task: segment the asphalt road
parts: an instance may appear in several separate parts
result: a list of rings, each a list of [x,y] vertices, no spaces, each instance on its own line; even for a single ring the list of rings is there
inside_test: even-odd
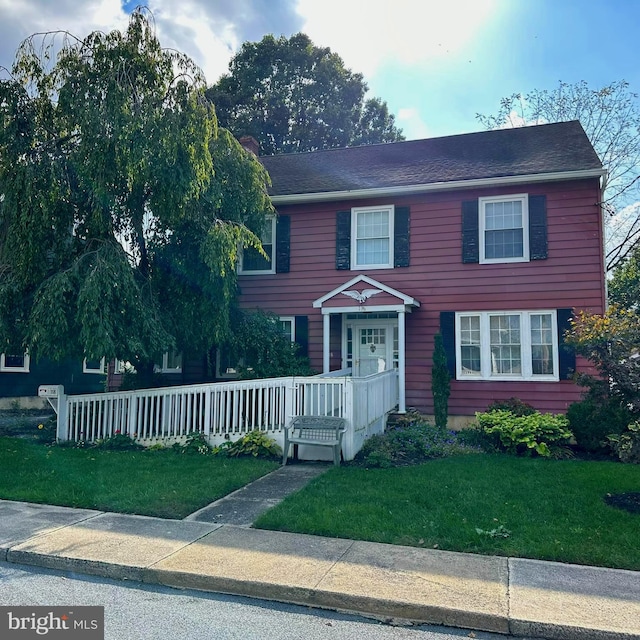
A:
[[[483,640],[504,640],[506,636],[431,626],[396,626],[349,615],[245,598],[174,589],[138,583],[121,582],[10,564],[0,562],[0,605],[67,606],[99,605],[105,607],[105,639],[110,640],[336,640],[460,640],[467,637]]]

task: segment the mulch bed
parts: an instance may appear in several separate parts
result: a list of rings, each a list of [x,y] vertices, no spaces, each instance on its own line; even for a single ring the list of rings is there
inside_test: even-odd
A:
[[[604,501],[609,505],[632,513],[636,513],[640,514],[640,492],[628,492],[630,493],[612,494],[608,494],[604,497]]]

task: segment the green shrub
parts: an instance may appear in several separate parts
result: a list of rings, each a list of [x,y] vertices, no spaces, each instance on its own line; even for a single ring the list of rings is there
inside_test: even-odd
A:
[[[583,400],[572,404],[568,407],[567,414],[570,429],[573,433],[578,447],[583,450],[592,453],[605,451],[607,447],[607,437],[611,434],[620,435],[632,419],[631,414],[627,408],[621,405],[618,399],[607,397],[599,398],[593,395],[587,394]]]
[[[562,443],[567,443],[572,436],[571,432],[568,428],[568,421],[566,417],[561,415],[542,414],[538,412],[523,416],[518,416],[508,411],[502,410],[495,410],[482,413],[476,413],[476,417],[478,428],[490,437],[494,437],[494,443],[502,450],[510,454],[519,455],[535,453],[541,456],[547,457],[560,454]]]
[[[446,431],[448,416],[448,401],[450,394],[450,376],[447,364],[447,359],[442,336],[441,334],[436,334],[433,357],[432,374],[432,392],[434,407],[434,415],[436,427]]]
[[[364,443],[363,447],[356,456],[354,463],[361,466],[386,468],[390,467],[421,463],[434,458],[439,458],[453,455],[478,452],[478,449],[459,442],[456,432],[448,432],[422,421],[398,425],[389,429],[385,433],[372,436]]]
[[[621,462],[640,464],[640,420],[629,424],[627,431],[621,434],[613,434],[608,436],[608,440],[610,445],[618,456]]]
[[[214,453],[231,457],[245,456],[249,456],[257,458],[273,458],[282,456],[282,449],[275,441],[266,434],[258,430],[254,430],[237,440],[232,442],[225,442],[214,450]]]
[[[176,453],[187,454],[193,454],[206,455],[213,452],[213,448],[209,445],[203,433],[198,432],[193,432],[188,434],[184,443],[173,443],[172,448]]]
[[[515,397],[514,397],[501,401],[494,401],[488,406],[487,411],[501,410],[508,411],[517,416],[524,416],[533,414],[537,411],[533,406]]]
[[[126,435],[117,432],[112,436],[96,440],[91,446],[95,448],[106,450],[140,450],[144,448],[143,446],[135,442],[135,440]]]

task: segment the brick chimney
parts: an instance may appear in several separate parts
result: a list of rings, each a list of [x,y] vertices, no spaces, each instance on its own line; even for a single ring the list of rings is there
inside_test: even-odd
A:
[[[243,148],[252,153],[257,157],[260,155],[260,146],[258,142],[254,137],[247,135],[239,138],[239,142]]]

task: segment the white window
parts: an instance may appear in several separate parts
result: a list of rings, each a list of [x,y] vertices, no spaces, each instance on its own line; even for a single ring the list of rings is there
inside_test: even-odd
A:
[[[105,374],[105,358],[98,360],[91,360],[85,358],[83,361],[83,373],[98,374]]]
[[[394,229],[394,205],[388,206],[352,208],[352,221],[351,236],[352,240],[351,253],[351,264],[353,269],[376,268],[392,268],[394,263],[393,247]]]
[[[528,198],[526,194],[504,196],[479,199],[480,223],[480,263],[490,263],[521,262],[529,260],[528,205]]]
[[[29,355],[26,353],[19,355],[4,354],[0,354],[0,372],[6,372],[27,373],[29,372],[30,360]]]
[[[283,334],[287,337],[293,342],[295,341],[295,317],[291,316],[281,316],[279,319],[280,326]]]
[[[263,250],[267,254],[268,259],[261,255],[256,249],[250,248],[245,248],[241,253],[239,271],[242,274],[271,274],[275,273],[275,249],[276,227],[276,217],[269,217],[260,236]]]
[[[503,312],[456,313],[456,347],[457,379],[500,380],[559,380],[558,365],[557,320],[556,311],[515,311]]]
[[[178,373],[182,372],[182,353],[172,352],[165,352],[163,355],[162,365],[160,369],[160,373]]]

